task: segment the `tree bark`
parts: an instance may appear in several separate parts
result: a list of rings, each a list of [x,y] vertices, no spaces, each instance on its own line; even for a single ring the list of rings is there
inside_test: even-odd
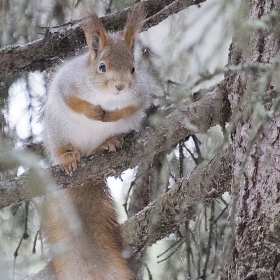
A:
[[[228,266],[228,279],[252,279],[264,280],[273,279],[279,279],[280,271],[279,229],[280,215],[280,205],[279,201],[280,191],[280,174],[279,170],[280,154],[280,140],[279,87],[277,89],[277,81],[273,78],[273,74],[280,71],[277,65],[273,70],[263,75],[256,71],[248,73],[242,71],[230,73],[227,77],[226,84],[233,114],[234,129],[232,133],[232,142],[234,161],[234,178],[232,186],[233,201],[232,208],[232,226],[235,231],[232,259]],[[242,27],[235,33],[229,56],[229,65],[237,65],[249,62],[272,63],[275,56],[279,54],[279,40],[276,32],[279,25],[279,20],[277,23],[264,29],[259,29],[252,31],[246,36]],[[248,20],[263,20],[266,15],[277,10],[279,15],[280,2],[271,0],[262,0],[258,1],[241,1],[240,15],[243,15],[242,24]]]

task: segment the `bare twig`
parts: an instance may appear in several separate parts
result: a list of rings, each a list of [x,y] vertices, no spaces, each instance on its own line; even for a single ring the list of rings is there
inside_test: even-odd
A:
[[[139,213],[124,223],[123,227],[124,239],[134,256],[145,246],[150,245],[174,232],[184,221],[192,216],[195,212],[193,207],[199,202],[208,204],[216,198],[221,196],[224,192],[230,190],[230,179],[232,175],[231,170],[231,158],[227,152],[220,157],[215,157],[208,165],[205,161],[197,167],[189,176],[177,181],[175,185],[164,195],[160,197]],[[214,176],[221,183],[221,187],[212,192],[216,185],[210,178]],[[148,238],[141,239],[148,236]],[[208,190],[212,190],[210,193]]]

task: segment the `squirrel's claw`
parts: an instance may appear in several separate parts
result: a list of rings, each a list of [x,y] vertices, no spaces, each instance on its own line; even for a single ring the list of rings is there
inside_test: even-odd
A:
[[[77,162],[80,162],[80,153],[77,151],[72,151],[70,152],[65,152],[64,154],[60,155],[59,159],[61,168],[66,174],[71,176],[73,171],[75,171],[77,168]]]
[[[124,134],[120,134],[120,135],[113,136],[109,138],[105,141],[97,148],[93,151],[96,152],[104,150],[107,150],[111,152],[115,152],[118,149],[122,148],[122,147],[124,140]]]

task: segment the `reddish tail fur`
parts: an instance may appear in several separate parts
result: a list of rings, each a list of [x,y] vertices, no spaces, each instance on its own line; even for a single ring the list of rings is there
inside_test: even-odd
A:
[[[48,234],[49,242],[54,246],[55,250],[54,257],[52,261],[60,280],[80,279],[85,280],[115,280],[120,279],[125,280],[129,280],[133,279],[132,273],[128,268],[125,260],[122,256],[122,244],[121,237],[114,207],[114,203],[109,192],[108,187],[105,183],[98,183],[96,184],[89,184],[85,186],[77,188],[70,188],[66,190],[62,190],[55,200],[53,197],[49,200],[49,209]],[[74,215],[77,215],[78,219],[72,224]]]

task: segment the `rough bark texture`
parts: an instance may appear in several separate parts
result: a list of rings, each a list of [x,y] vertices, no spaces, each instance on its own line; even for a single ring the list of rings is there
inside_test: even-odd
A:
[[[280,100],[270,76],[260,87],[259,81],[260,77],[259,72],[251,73],[237,72],[227,78],[227,87],[232,110],[235,117],[235,129],[232,134],[234,165],[234,179],[232,190],[236,204],[236,212],[233,204],[232,213],[235,217],[236,229],[232,259],[228,269],[228,276],[224,279],[252,279],[264,280],[273,279],[280,279],[280,270],[279,229],[280,205],[279,201],[280,191],[279,183],[280,179],[279,165],[280,159],[280,115],[278,111],[272,116],[265,116],[256,121],[254,116],[259,113],[257,106],[262,104],[264,109],[269,110]],[[251,32],[248,37],[242,33],[242,29],[236,32],[231,47],[229,57],[229,65],[235,65],[248,62],[270,63],[279,50],[279,40],[275,34],[274,27]],[[274,10],[280,8],[279,1],[269,0],[251,1],[242,1],[241,11],[247,19],[259,19]]]
[[[80,48],[86,44],[84,34],[79,24],[74,23],[69,23],[69,27],[60,31],[54,31],[48,28],[44,37],[26,45],[9,47],[0,51],[0,80],[3,75],[15,73],[21,71],[31,71],[38,70],[42,71],[49,67],[53,66],[60,61],[59,59],[75,55],[75,54]],[[142,29],[143,31],[158,24],[169,16],[189,6],[198,4],[207,0],[186,0],[169,0],[159,1],[149,0],[142,2],[147,12],[147,19]],[[112,31],[117,31],[122,30],[126,22],[127,14],[131,9],[127,9],[115,14],[101,17],[101,20],[107,30]]]

